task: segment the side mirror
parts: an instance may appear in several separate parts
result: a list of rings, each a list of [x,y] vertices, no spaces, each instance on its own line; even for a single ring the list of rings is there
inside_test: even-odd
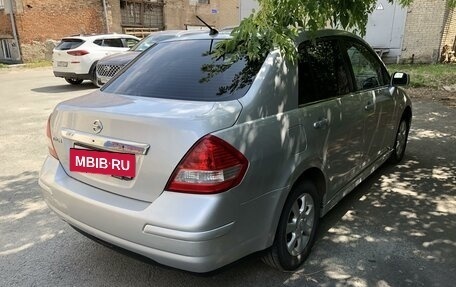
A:
[[[391,78],[391,86],[405,86],[409,85],[409,83],[410,79],[408,74],[401,72],[394,72]]]

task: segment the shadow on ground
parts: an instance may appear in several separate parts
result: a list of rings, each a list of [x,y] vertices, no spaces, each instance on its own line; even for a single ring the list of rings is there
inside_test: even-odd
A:
[[[63,93],[72,91],[76,91],[89,90],[87,91],[98,89],[90,82],[86,81],[79,85],[73,85],[67,84],[52,86],[42,87],[31,89],[31,91],[39,93],[51,93],[49,94],[56,93]]]

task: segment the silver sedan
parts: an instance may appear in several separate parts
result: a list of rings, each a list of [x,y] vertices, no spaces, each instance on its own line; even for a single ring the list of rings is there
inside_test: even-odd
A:
[[[348,193],[386,161],[399,162],[404,156],[412,116],[411,101],[400,87],[408,83],[408,76],[403,73],[389,74],[381,60],[363,40],[347,32],[324,30],[310,36],[304,33],[296,42],[300,57],[296,65],[286,61],[279,51],[273,51],[263,60],[254,62],[243,59],[233,63],[211,57],[211,50],[218,42],[230,36],[221,33],[215,36],[199,34],[162,42],[143,53],[103,88],[88,95],[60,103],[49,117],[47,132],[49,155],[45,161],[39,179],[45,200],[51,209],[64,220],[82,232],[114,245],[151,258],[159,263],[194,272],[209,272],[256,251],[265,250],[264,262],[280,269],[292,270],[301,265],[309,254],[314,241],[319,220]]]

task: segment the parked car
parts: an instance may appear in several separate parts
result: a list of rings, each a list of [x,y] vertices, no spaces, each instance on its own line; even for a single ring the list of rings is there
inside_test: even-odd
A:
[[[86,36],[82,35],[63,38],[53,51],[53,71],[55,76],[63,78],[69,83],[73,85],[81,84],[85,80],[90,80],[96,85],[96,67],[97,61],[106,56],[129,50],[133,46],[137,44],[141,39],[130,35],[120,34],[106,34],[104,35],[94,35]]]
[[[347,32],[332,30],[324,30],[310,35],[303,33],[296,41],[300,56],[298,64],[289,63],[278,51],[271,51],[264,61],[254,62],[243,59],[228,65],[224,58],[212,59],[210,51],[217,42],[228,38],[228,34],[187,36],[161,42],[143,53],[103,88],[88,95],[60,103],[49,117],[47,128],[49,155],[44,163],[39,178],[45,200],[51,209],[76,229],[108,243],[151,258],[159,263],[194,272],[208,272],[257,251],[265,250],[265,262],[280,269],[295,270],[307,257],[315,240],[319,220],[347,194],[385,162],[400,162],[404,155],[412,116],[411,100],[400,86],[408,84],[408,74],[395,72],[391,77],[381,60],[361,38]]]
[[[101,87],[122,69],[126,65],[137,56],[142,52],[156,43],[176,37],[181,37],[181,36],[199,33],[203,33],[202,31],[196,30],[167,30],[165,31],[153,32],[147,37],[142,40],[134,46],[129,50],[125,52],[108,56],[98,61],[96,70],[97,76],[97,86]]]

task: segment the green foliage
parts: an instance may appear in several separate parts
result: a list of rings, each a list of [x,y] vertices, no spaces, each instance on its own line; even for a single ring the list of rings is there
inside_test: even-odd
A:
[[[336,28],[348,29],[364,35],[368,17],[375,7],[377,0],[264,0],[258,0],[261,9],[242,21],[238,27],[233,30],[231,34],[233,38],[222,42],[217,45],[214,55],[218,57],[228,54],[235,60],[247,55],[248,59],[257,60],[265,57],[272,48],[279,48],[288,60],[296,62],[297,56],[294,40],[300,31],[305,30],[312,32],[329,26]],[[408,5],[414,0],[395,0],[402,5]],[[456,5],[456,0],[449,0],[449,4]]]

